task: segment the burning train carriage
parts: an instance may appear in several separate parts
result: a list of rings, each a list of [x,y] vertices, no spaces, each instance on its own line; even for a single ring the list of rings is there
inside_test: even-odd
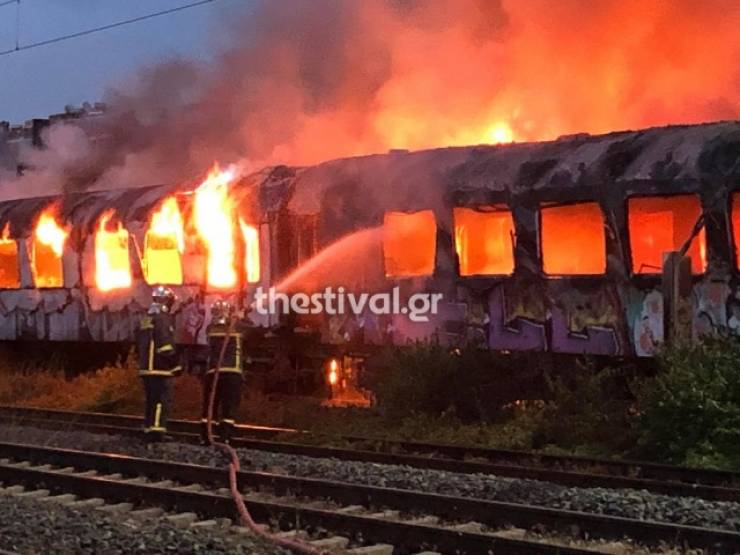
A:
[[[257,286],[310,291],[333,285],[364,292],[385,291],[397,285],[404,299],[419,291],[443,292],[444,302],[428,322],[411,322],[406,315],[330,314],[306,317],[300,323],[320,331],[324,343],[400,343],[431,338],[451,344],[474,340],[495,349],[649,357],[664,340],[666,303],[660,276],[663,252],[680,250],[686,243],[693,276],[688,291],[683,291],[685,333],[695,336],[718,329],[740,330],[740,304],[735,247],[740,230],[740,204],[732,204],[740,181],[740,122],[660,128],[598,136],[572,136],[549,142],[439,149],[409,153],[405,151],[333,161],[307,168],[274,167],[230,184],[227,192],[234,209],[232,275],[223,283],[209,283],[210,257],[220,242],[206,241],[194,210],[197,183],[0,202],[0,227],[9,229],[0,243],[0,274],[19,277],[3,282],[0,294],[0,337],[64,340],[128,341],[147,303],[151,283],[161,278],[146,264],[147,234],[154,224],[153,215],[175,197],[185,226],[181,246],[160,259],[159,267],[181,266],[181,283],[174,283],[180,301],[177,314],[200,290],[237,295],[247,304]],[[59,225],[70,232],[62,254],[63,287],[40,287],[32,243],[40,214],[54,205]],[[131,278],[111,288],[101,287],[100,262],[95,249],[102,230],[112,243],[129,248],[116,262]],[[251,313],[258,324],[275,325],[279,319]]]

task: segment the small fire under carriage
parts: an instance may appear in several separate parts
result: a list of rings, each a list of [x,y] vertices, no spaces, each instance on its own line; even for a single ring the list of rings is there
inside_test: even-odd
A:
[[[0,339],[129,342],[154,284],[170,284],[178,293],[179,326],[184,327],[183,309],[200,293],[210,296],[230,295],[249,311],[256,288],[312,292],[329,287],[368,293],[397,290],[403,301],[418,291],[443,294],[438,313],[416,323],[403,314],[314,314],[304,317],[248,313],[254,326],[288,325],[310,330],[325,344],[400,344],[429,339],[451,345],[473,342],[497,351],[525,350],[617,356],[650,356],[672,335],[691,338],[714,332],[740,333],[740,297],[737,248],[740,239],[740,121],[612,133],[603,136],[575,135],[548,142],[403,151],[331,161],[312,167],[272,167],[245,177],[215,169],[205,180],[161,186],[70,193],[62,196],[0,202]],[[665,254],[683,252],[691,261],[683,262],[674,254],[676,280],[667,279]]]

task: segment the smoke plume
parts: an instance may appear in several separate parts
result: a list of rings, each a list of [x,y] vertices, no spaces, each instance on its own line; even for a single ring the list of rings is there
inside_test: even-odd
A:
[[[188,178],[203,171],[215,161],[243,161],[250,170],[276,163],[303,165],[337,157],[384,151],[390,148],[418,148],[515,140],[542,140],[577,132],[600,133],[618,129],[740,118],[740,7],[735,0],[561,0],[324,0],[296,1],[261,0],[229,28],[213,31],[229,37],[231,45],[209,65],[177,60],[145,68],[128,87],[110,91],[105,100],[112,109],[103,124],[102,139],[93,143],[72,132],[50,131],[49,151],[31,161],[36,169],[22,178],[49,185],[53,181],[70,189],[147,185]]]

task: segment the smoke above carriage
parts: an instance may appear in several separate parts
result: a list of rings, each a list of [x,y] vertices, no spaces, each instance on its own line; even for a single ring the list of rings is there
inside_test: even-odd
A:
[[[731,0],[652,2],[605,0],[584,8],[579,1],[449,0],[325,0],[291,3],[257,1],[238,19],[212,32],[224,52],[206,63],[175,60],[142,69],[127,85],[110,91],[106,98],[110,111],[92,141],[80,129],[50,129],[45,152],[29,153],[23,163],[37,169],[24,179],[21,191],[72,190],[167,183],[201,174],[217,160],[226,163],[242,161],[252,170],[275,164],[305,165],[329,159],[401,148],[413,149],[496,142],[546,140],[577,132],[601,133],[621,129],[737,118],[740,113],[740,46],[736,38],[740,15]]]
[[[76,314],[93,337],[126,337],[130,323],[121,311],[143,306],[147,283],[180,283],[190,298],[202,283],[221,291],[256,282],[302,289],[334,284],[382,290],[389,275],[422,288],[436,287],[452,297],[443,334],[460,335],[460,323],[504,321],[497,347],[584,350],[609,354],[635,352],[634,321],[652,323],[649,306],[630,307],[627,292],[601,285],[579,290],[564,300],[558,285],[530,277],[611,275],[655,274],[661,251],[680,247],[702,209],[713,205],[696,184],[707,173],[698,160],[722,149],[711,141],[733,143],[734,127],[692,128],[589,138],[579,135],[539,145],[564,135],[738,118],[740,113],[740,44],[734,39],[740,16],[731,2],[598,2],[585,11],[580,2],[454,0],[364,1],[321,0],[301,3],[257,2],[239,20],[215,31],[225,50],[206,64],[177,60],[143,69],[128,85],[108,92],[106,116],[91,121],[53,125],[44,132],[45,148],[24,153],[24,175],[6,179],[0,192],[5,199],[50,196],[36,205],[40,211],[57,202],[56,223],[63,230],[71,226],[66,244],[80,260],[63,263],[68,290],[90,286]],[[657,200],[632,201],[629,216],[615,208],[633,191],[656,194],[655,185],[632,183],[658,178],[686,197],[666,206]],[[530,279],[526,288],[515,284],[492,291],[489,283],[457,297],[453,277],[512,276]],[[712,268],[711,254],[730,261],[731,247],[711,249],[703,230],[690,247],[695,274]],[[15,225],[16,204],[0,220],[11,225],[3,240],[31,238],[31,231]],[[31,247],[19,246],[19,287],[40,283],[23,272]],[[588,232],[590,249],[578,249],[573,221]],[[408,150],[505,143],[499,147],[447,148],[407,155]],[[639,246],[625,228],[647,229]],[[562,321],[563,341],[544,329]],[[628,184],[606,192],[603,185],[621,180]],[[350,156],[359,158],[311,166],[326,160]],[[48,306],[73,306],[68,297]],[[712,179],[731,175],[722,167]],[[216,161],[223,167],[206,174]]]

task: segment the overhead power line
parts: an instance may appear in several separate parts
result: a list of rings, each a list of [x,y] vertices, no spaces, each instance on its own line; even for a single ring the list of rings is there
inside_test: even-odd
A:
[[[19,2],[19,0],[7,0],[3,2],[0,2],[0,7],[3,7],[12,4],[18,4]]]
[[[214,2],[218,0],[202,0],[195,2],[169,9],[160,11],[129,19],[77,32],[23,45],[17,44],[15,48],[3,51],[0,51],[0,56],[10,55],[16,52],[27,50],[65,41],[131,24],[154,18],[163,16]],[[7,4],[19,2],[16,0],[12,0],[1,4],[0,7]]]

